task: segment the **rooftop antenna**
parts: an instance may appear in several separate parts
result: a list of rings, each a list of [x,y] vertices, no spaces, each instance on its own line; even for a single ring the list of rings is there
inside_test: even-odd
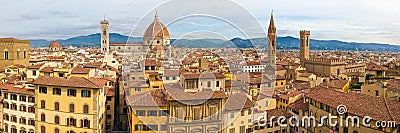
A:
[[[104,12],[104,20],[106,20],[106,16]]]

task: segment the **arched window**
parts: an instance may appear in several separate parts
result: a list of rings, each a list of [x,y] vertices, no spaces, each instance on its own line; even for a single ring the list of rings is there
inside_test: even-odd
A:
[[[72,102],[69,106],[69,112],[74,112],[74,104]]]
[[[59,124],[59,116],[55,116],[54,120],[55,122],[55,124]]]
[[[55,128],[54,133],[59,133],[59,129],[57,128]]]
[[[86,119],[82,119],[81,122],[81,127],[90,128],[90,120]]]
[[[57,102],[55,102],[54,106],[55,110],[57,110],[58,112],[59,108],[59,103]]]
[[[45,106],[45,101],[43,100],[41,100],[41,108],[43,108],[44,110]]]
[[[68,118],[67,121],[67,125],[70,126],[76,126],[76,119],[72,118]]]
[[[20,49],[17,49],[17,59],[20,59]]]
[[[8,124],[5,124],[4,127],[4,131],[7,132],[8,132]]]
[[[22,54],[24,54],[24,58],[27,58],[27,53],[26,49],[24,49],[24,53]]]
[[[45,126],[41,126],[40,131],[41,133],[45,133],[46,131]]]
[[[20,133],[27,133],[26,129],[22,127],[20,130]]]
[[[85,104],[83,107],[83,113],[88,114],[89,106]]]
[[[41,121],[44,122],[45,122],[45,114],[41,114]]]
[[[8,52],[8,50],[6,48],[4,51],[4,59],[7,60],[9,59]]]

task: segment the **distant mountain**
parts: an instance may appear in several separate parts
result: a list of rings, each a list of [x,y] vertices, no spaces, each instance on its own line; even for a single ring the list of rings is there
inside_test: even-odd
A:
[[[267,38],[256,38],[250,39],[234,38],[230,40],[214,39],[171,39],[171,43],[174,47],[197,48],[252,48],[250,47],[259,48],[263,48],[267,46]],[[346,42],[335,40],[317,40],[311,39],[310,50],[342,50],[377,51],[400,52],[400,46],[396,45],[373,43],[368,43]],[[85,47],[92,46],[100,46],[100,33],[92,34],[91,35],[74,37],[64,40],[57,40],[60,44],[64,43],[66,47],[67,46]],[[299,40],[300,39],[288,36],[286,37],[277,37],[277,49],[299,49]],[[129,42],[141,42],[143,37],[131,37],[123,35],[116,33],[110,33],[110,42],[126,42],[129,38]],[[35,48],[40,47],[48,47],[51,41],[47,40],[40,39],[38,40],[31,40],[31,47]]]
[[[100,46],[100,33],[95,33],[97,34],[93,34],[85,36],[79,36],[71,38],[64,40],[55,40],[61,44],[64,43],[65,46],[85,47],[96,46]],[[142,41],[142,38],[140,37],[130,37],[116,33],[110,33],[110,42],[125,42],[129,39],[128,38],[133,42],[138,42]],[[34,48],[43,47],[48,47],[52,40],[46,40],[40,39],[38,40],[31,40],[31,44],[30,46]]]

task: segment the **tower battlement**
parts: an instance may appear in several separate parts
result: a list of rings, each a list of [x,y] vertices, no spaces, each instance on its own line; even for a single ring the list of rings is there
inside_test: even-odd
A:
[[[301,36],[304,35],[310,35],[310,31],[308,30],[300,30],[300,34]]]

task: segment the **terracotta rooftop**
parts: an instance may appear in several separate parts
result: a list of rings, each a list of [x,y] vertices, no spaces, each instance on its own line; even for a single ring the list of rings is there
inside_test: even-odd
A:
[[[372,119],[382,121],[389,121],[399,119],[399,115],[398,115],[400,103],[396,101],[386,100],[382,97],[371,96],[366,94],[347,92],[342,92],[330,89],[320,88],[316,88],[309,93],[306,97],[313,99],[317,101],[335,108],[341,105],[345,105],[347,108],[347,113],[363,117],[366,116],[370,116]],[[388,108],[387,104],[391,105],[395,105],[398,107],[390,107]],[[390,112],[398,112],[394,114]]]
[[[371,63],[367,65],[366,70],[375,71],[384,71],[388,70],[388,68],[380,65],[374,64],[376,63]]]
[[[190,93],[184,92],[183,88],[178,84],[174,83],[175,84],[169,84],[164,86],[167,92],[167,100],[181,100],[185,101],[192,100],[199,100],[216,99],[226,98],[229,96],[222,91],[203,91],[195,93]]]
[[[212,75],[209,73],[201,74],[203,73],[185,73],[184,75],[183,73],[183,77],[186,79],[205,79],[220,78],[225,78],[225,76],[223,74],[219,73],[212,73]]]
[[[44,67],[44,68],[39,71],[41,72],[45,72],[49,73],[53,72],[53,69],[55,68],[51,67]]]
[[[20,85],[10,84],[0,83],[0,87],[2,91],[13,93],[22,94],[30,95],[34,95],[35,89],[36,88],[23,87]]]
[[[74,77],[67,78],[57,77],[40,77],[32,83],[38,85],[61,86],[66,87],[89,88],[99,89],[104,87],[104,86],[108,81],[104,79],[96,78],[92,78]]]
[[[151,106],[149,107],[156,106],[160,107],[162,106],[166,106],[168,105],[167,102],[165,91],[161,89],[155,89],[153,90],[133,95],[127,96],[126,101],[127,99],[127,104],[133,107],[138,106]]]
[[[243,93],[235,93],[237,94],[233,94],[229,96],[227,102],[226,100],[225,109],[228,110],[241,110],[241,109],[253,107],[253,103],[251,101],[247,96],[247,94]]]
[[[71,74],[88,74],[90,72],[90,68],[84,68],[76,67],[72,69]]]
[[[27,69],[38,69],[45,64],[35,64],[37,65],[33,65],[27,66]]]
[[[306,111],[307,111],[309,107],[309,103],[308,102],[304,102],[303,99],[299,99],[301,100],[298,100],[288,105],[288,108],[292,109],[292,111],[298,114],[299,112],[299,110]]]

